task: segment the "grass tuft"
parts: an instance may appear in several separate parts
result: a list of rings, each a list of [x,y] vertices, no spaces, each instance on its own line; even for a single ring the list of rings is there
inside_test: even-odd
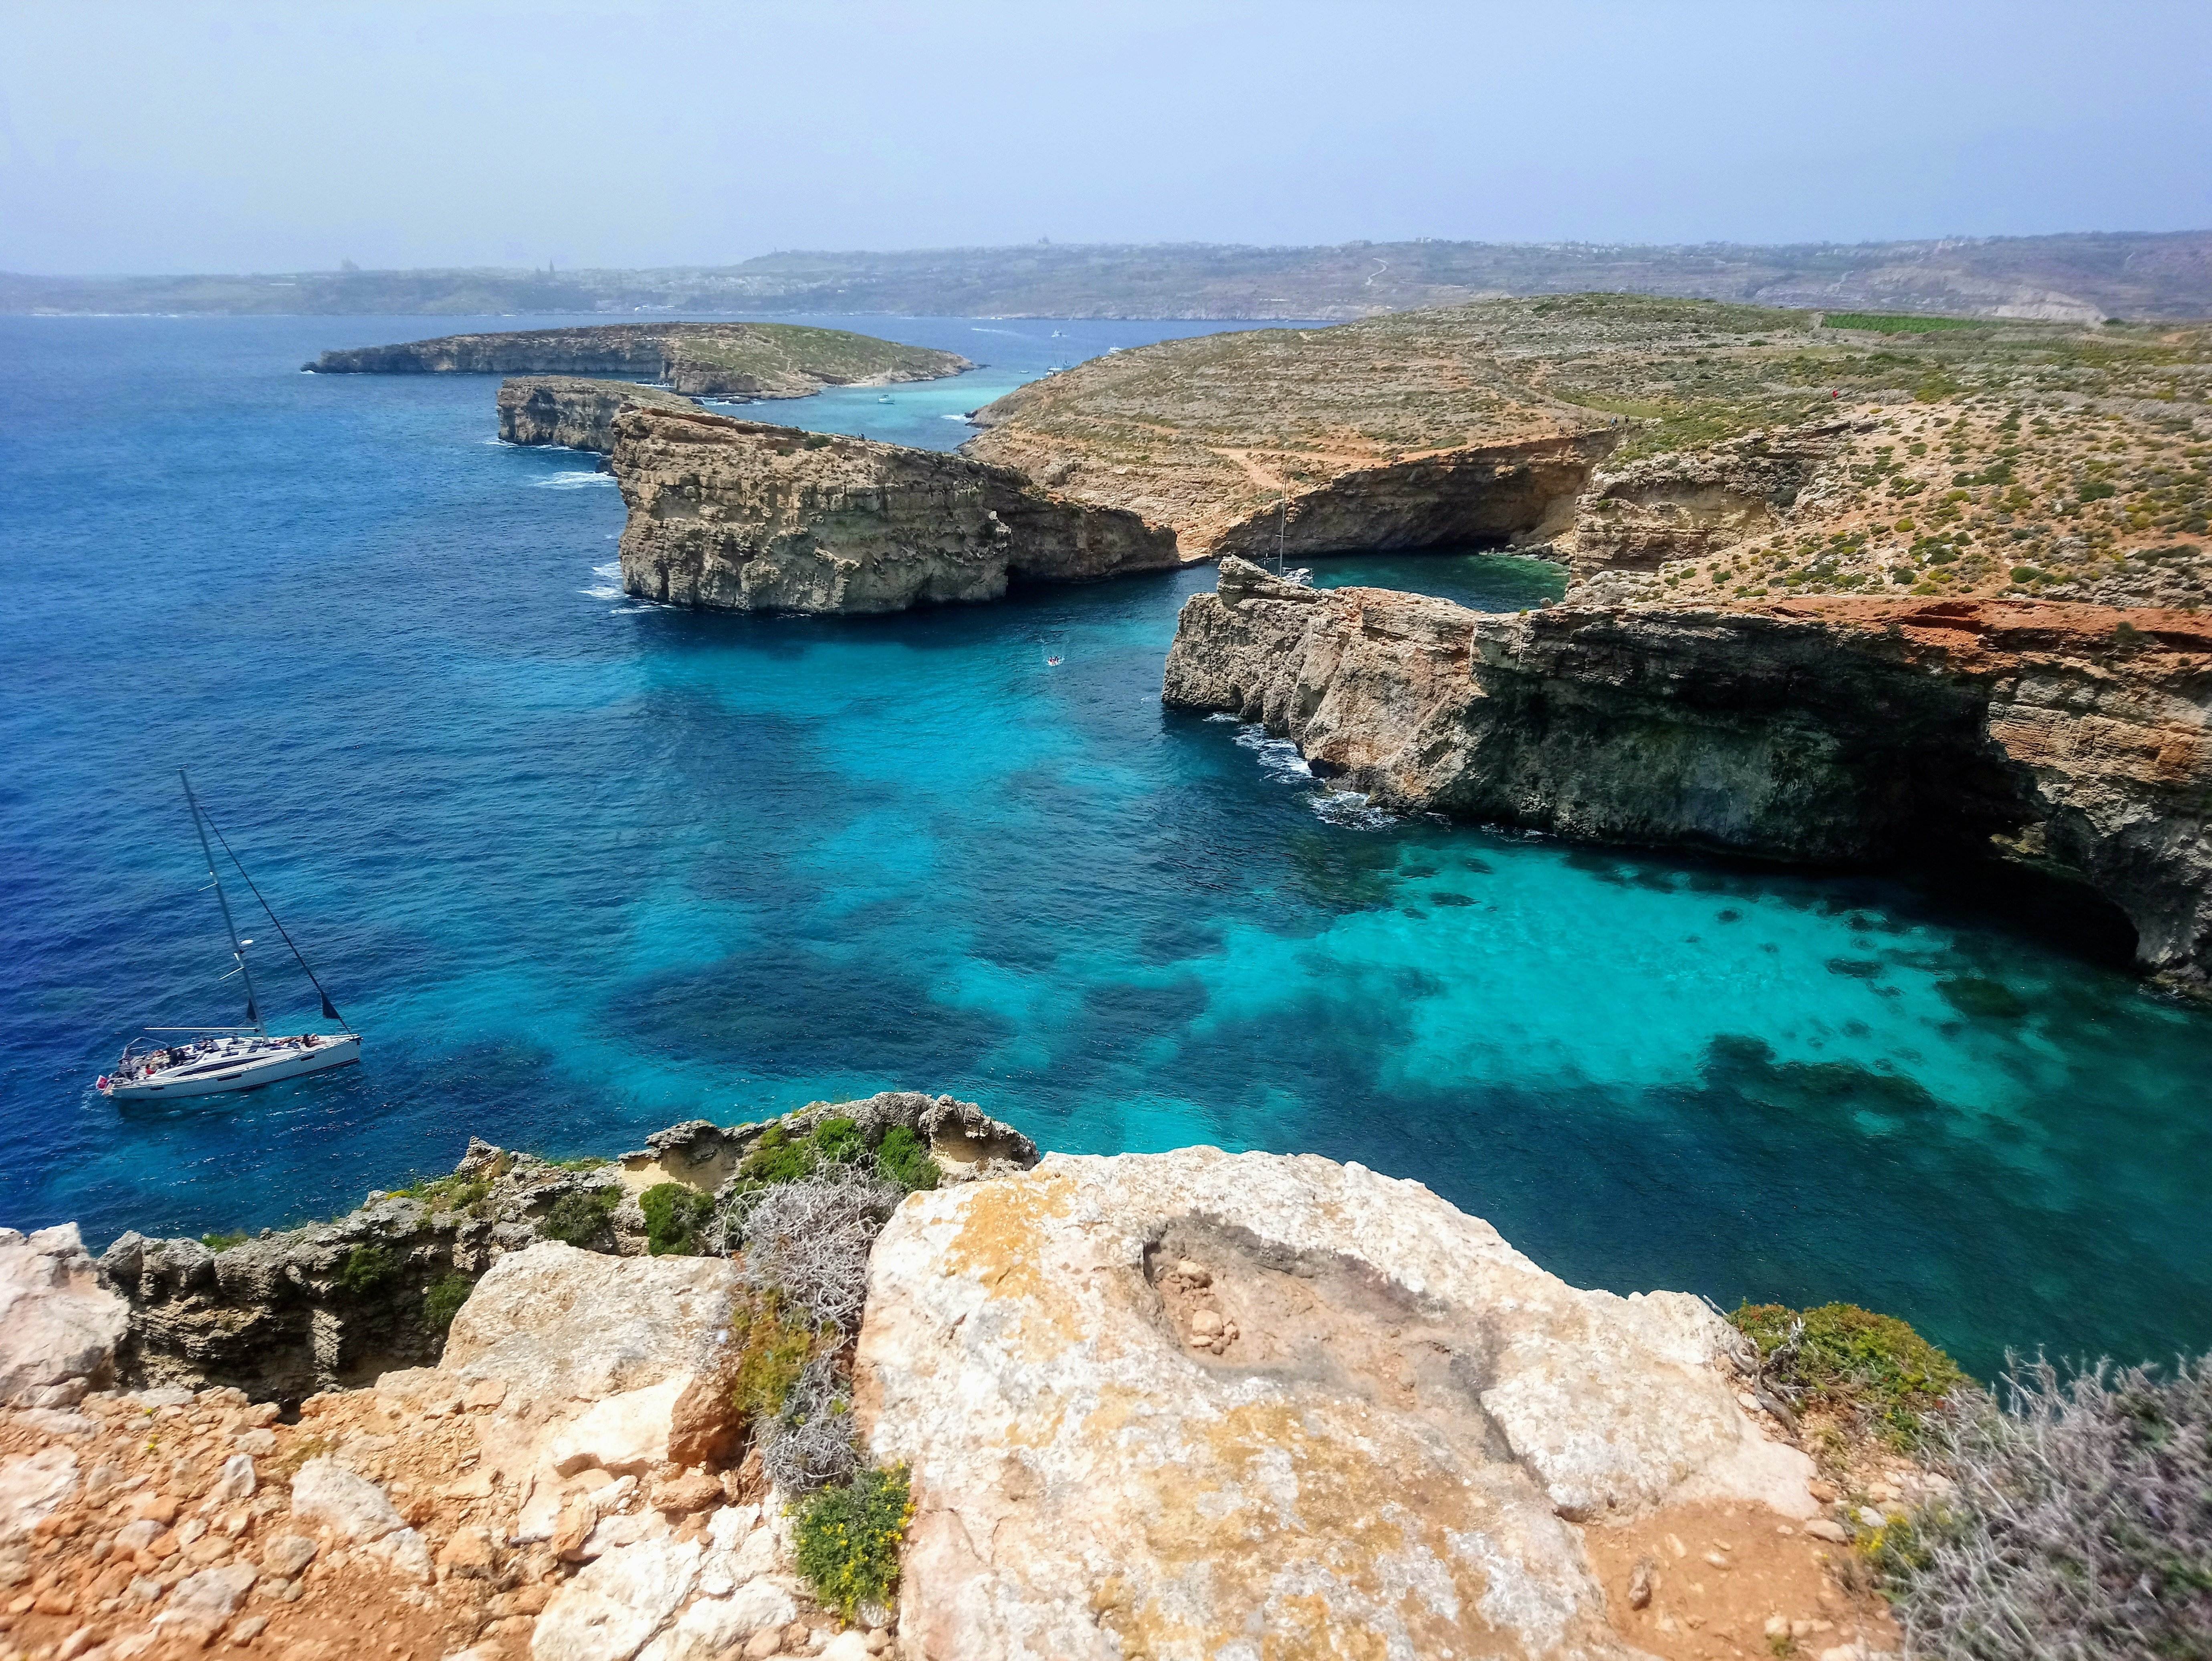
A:
[[[1833,1303],[1799,1312],[1778,1305],[1743,1305],[1729,1318],[1759,1351],[1765,1384],[1796,1409],[1820,1409],[1855,1428],[1873,1431],[1899,1450],[1917,1447],[1927,1428],[1927,1417],[1960,1386],[1972,1382],[1943,1351],[1925,1341],[1903,1321],[1849,1304]]]

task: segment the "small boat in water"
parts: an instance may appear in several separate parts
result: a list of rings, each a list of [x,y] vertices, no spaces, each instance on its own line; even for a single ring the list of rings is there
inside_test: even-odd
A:
[[[362,1039],[344,1021],[290,936],[200,805],[180,768],[186,799],[246,995],[246,1025],[234,1027],[147,1029],[149,1036],[130,1042],[112,1072],[96,1080],[96,1087],[111,1100],[129,1101],[178,1099],[253,1089],[264,1085],[359,1062]],[[338,1023],[342,1031],[271,1036],[261,1017],[246,951],[253,940],[239,936],[209,842],[210,829],[320,996],[323,1017]]]

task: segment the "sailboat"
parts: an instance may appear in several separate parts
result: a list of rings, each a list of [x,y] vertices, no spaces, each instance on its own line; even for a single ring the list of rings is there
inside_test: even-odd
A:
[[[198,803],[183,768],[179,774],[246,995],[246,1025],[234,1027],[154,1028],[128,1044],[112,1070],[95,1081],[102,1094],[118,1102],[179,1099],[245,1090],[359,1062],[362,1037],[346,1024],[314,973],[225,839]],[[323,1017],[337,1023],[343,1031],[273,1037],[261,1016],[246,952],[253,940],[239,935],[208,838],[210,829],[320,996]]]

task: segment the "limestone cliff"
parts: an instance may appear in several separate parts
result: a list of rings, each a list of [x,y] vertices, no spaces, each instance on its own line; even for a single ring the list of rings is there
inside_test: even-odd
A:
[[[880,613],[925,604],[995,599],[1013,580],[1079,581],[1175,564],[1174,537],[1125,511],[1092,507],[1036,487],[1017,473],[946,454],[690,413],[631,406],[617,417],[611,465],[629,511],[620,548],[624,587],[631,594],[662,602],[718,610]]]
[[[605,453],[612,449],[612,421],[619,410],[634,403],[658,408],[687,411],[697,407],[692,400],[657,387],[625,381],[564,376],[520,376],[503,380],[497,394],[499,435],[503,441],[520,445],[555,446]]]
[[[452,336],[394,345],[326,351],[303,368],[318,374],[403,374],[443,373],[641,377],[659,380],[680,394],[763,399],[803,397],[832,385],[879,384],[939,378],[974,367],[956,353],[894,343],[842,331],[787,325],[745,323],[661,323],[597,326]]]
[[[2134,922],[2142,968],[2185,990],[2212,994],[2212,626],[2193,615],[2045,603],[1821,599],[1727,611],[1554,608],[1516,617],[1476,613],[1441,599],[1375,589],[1311,590],[1279,582],[1244,562],[1225,561],[1218,593],[1187,600],[1166,668],[1165,701],[1260,720],[1297,741],[1310,763],[1384,801],[1590,839],[1711,848],[1789,860],[1873,861],[1936,847],[2000,849],[2081,876]]]

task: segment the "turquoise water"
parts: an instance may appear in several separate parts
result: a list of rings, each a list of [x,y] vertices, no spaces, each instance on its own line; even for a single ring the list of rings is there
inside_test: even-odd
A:
[[[1906,1315],[1986,1372],[2009,1344],[2151,1357],[2212,1342],[2210,1017],[2140,991],[2104,916],[2056,891],[1938,872],[1844,878],[1593,849],[1382,815],[1316,785],[1287,748],[1234,722],[1163,711],[1157,693],[1177,606],[1210,570],[1019,593],[1003,605],[850,621],[698,617],[626,603],[611,577],[620,500],[585,457],[492,444],[492,380],[298,375],[316,350],[422,334],[421,319],[0,319],[0,489],[10,557],[0,569],[0,1221],[199,1232],[329,1214],[412,1171],[448,1168],[470,1134],[553,1153],[617,1151],[676,1117],[736,1118],[892,1086],[953,1091],[1073,1151],[1218,1144],[1318,1152],[1423,1180],[1578,1283],[1807,1302],[1844,1297]],[[205,1105],[119,1110],[88,1087],[139,1025],[236,1019],[236,989],[173,779],[181,762],[368,1041],[362,1067]],[[994,359],[974,378],[755,411],[878,437],[958,442],[954,415],[1058,357],[1148,338],[1148,326],[892,319],[860,326]],[[1532,604],[1557,575],[1523,559],[1473,554],[1321,562],[1318,580],[1418,581],[1498,609]],[[308,989],[259,954],[272,1020],[306,1024]]]

